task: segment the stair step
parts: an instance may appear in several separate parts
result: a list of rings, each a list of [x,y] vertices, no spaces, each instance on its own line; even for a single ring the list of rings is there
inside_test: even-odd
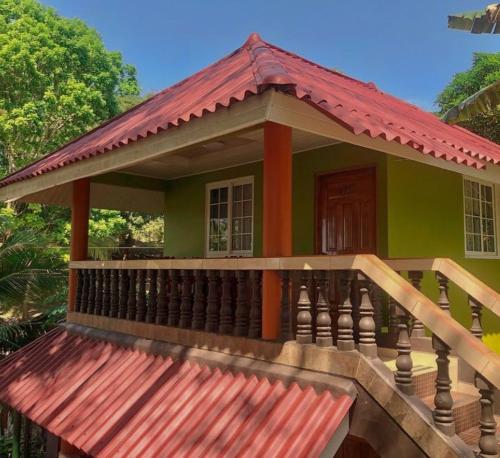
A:
[[[459,434],[468,430],[479,427],[480,409],[479,396],[472,395],[458,392],[451,392],[454,401],[453,408],[453,414],[455,421],[455,427],[457,434]],[[422,400],[430,409],[434,409],[434,395],[423,397]]]
[[[435,381],[437,372],[434,368],[422,365],[420,366],[416,365],[413,369],[413,382],[415,386],[415,393],[418,397],[422,399],[430,396],[434,396],[435,392]]]
[[[463,431],[458,434],[459,436],[464,442],[475,450],[478,450],[478,446],[480,435],[479,425],[474,427],[470,428]],[[497,442],[500,449],[500,426],[497,426]]]

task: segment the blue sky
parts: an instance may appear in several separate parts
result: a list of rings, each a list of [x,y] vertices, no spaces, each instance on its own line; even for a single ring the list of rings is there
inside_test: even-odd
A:
[[[63,0],[41,0],[45,4],[53,7],[63,16],[80,18],[99,32],[108,48],[121,51],[126,62],[136,65],[141,86],[145,93],[161,90],[207,65],[240,46],[251,32],[256,31],[266,40],[328,67],[333,67],[362,80],[374,82],[382,89],[431,111],[437,94],[457,72],[469,68],[473,51],[500,52],[500,36],[471,34],[447,29],[447,14],[484,8],[491,0],[358,0],[354,1],[340,0],[254,0],[250,2],[214,0]]]

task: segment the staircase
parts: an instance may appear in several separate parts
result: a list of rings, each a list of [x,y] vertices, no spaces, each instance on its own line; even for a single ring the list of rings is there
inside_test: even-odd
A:
[[[479,401],[480,397],[477,393],[477,389],[472,384],[458,380],[458,367],[461,363],[458,357],[450,357],[450,377],[452,381],[452,391],[453,405],[452,409],[455,422],[455,431],[458,436],[477,453],[479,451],[477,446],[480,436],[479,426],[481,411]],[[412,352],[413,366],[413,374],[412,381],[415,391],[415,395],[432,411],[434,407],[435,383],[437,372],[435,360],[435,354],[431,352],[418,351]],[[381,358],[389,369],[394,372],[396,371],[396,355],[387,350],[382,350]],[[495,415],[497,426],[497,441],[500,448],[500,415]]]

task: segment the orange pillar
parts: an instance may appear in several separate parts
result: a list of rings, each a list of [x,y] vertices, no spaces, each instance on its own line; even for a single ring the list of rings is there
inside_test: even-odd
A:
[[[292,131],[290,127],[270,122],[264,124],[263,196],[263,257],[289,256],[292,254]],[[279,336],[280,320],[280,291],[281,285],[279,273],[274,271],[265,271],[263,275],[263,284],[262,337],[266,339],[275,339]]]
[[[75,261],[86,260],[88,255],[88,233],[90,202],[90,179],[86,178],[73,181],[72,198],[70,256],[70,260]],[[76,271],[70,270],[69,277],[69,286],[68,309],[70,311],[74,310],[77,278]]]

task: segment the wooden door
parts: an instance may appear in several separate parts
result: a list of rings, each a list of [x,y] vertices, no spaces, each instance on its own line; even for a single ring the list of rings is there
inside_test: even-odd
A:
[[[376,168],[365,168],[340,172],[319,176],[317,181],[316,254],[345,254],[376,253]]]

